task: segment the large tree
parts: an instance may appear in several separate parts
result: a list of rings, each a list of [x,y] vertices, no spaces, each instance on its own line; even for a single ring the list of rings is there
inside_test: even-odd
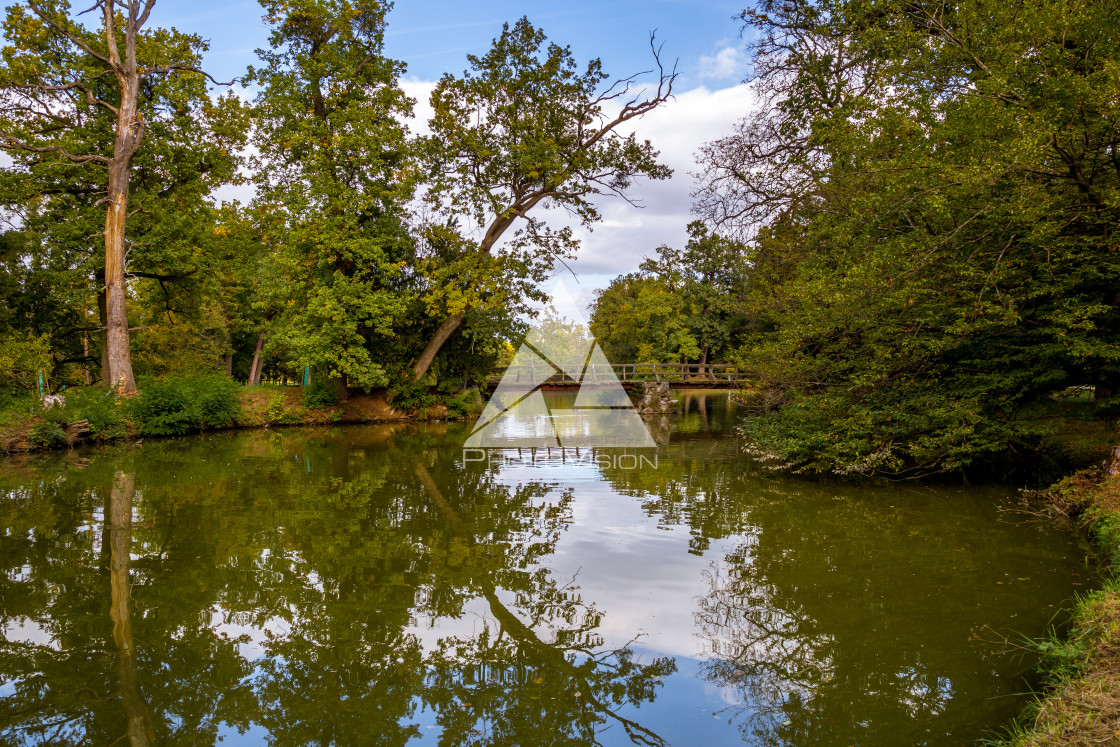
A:
[[[44,163],[60,169],[68,164],[105,170],[90,180],[101,195],[96,204],[106,206],[103,226],[106,364],[105,381],[122,393],[135,390],[129,345],[129,327],[126,304],[126,220],[148,206],[130,204],[130,187],[135,159],[156,120],[174,120],[186,110],[213,108],[199,64],[205,46],[198,38],[160,29],[144,31],[156,0],[100,0],[88,10],[100,13],[99,30],[90,30],[71,17],[67,3],[33,1],[9,8],[5,28],[8,39],[0,79],[6,92],[0,134],[0,147],[12,153],[27,170]],[[163,95],[150,96],[153,89]],[[146,97],[152,105],[145,110]]]
[[[519,306],[524,302],[525,283],[573,253],[577,244],[570,229],[551,230],[538,216],[538,206],[562,208],[588,228],[599,219],[595,199],[605,194],[624,197],[636,177],[667,178],[672,172],[658,161],[653,145],[626,131],[626,124],[668,101],[676,71],[665,72],[654,47],[657,79],[650,87],[636,87],[637,75],[604,85],[608,78],[596,58],[580,71],[569,48],[546,42],[545,34],[523,18],[512,26],[506,24],[486,55],[467,55],[470,68],[460,77],[443,75],[432,94],[431,134],[420,142],[428,181],[424,196],[433,218],[428,230],[449,253],[434,267],[428,265],[424,300],[428,311],[441,320],[412,366],[415,379],[423,378],[446,341],[462,325],[468,311]]]
[[[411,256],[412,246],[404,226],[403,206],[412,193],[403,119],[411,113],[412,102],[398,86],[404,65],[383,55],[385,15],[392,5],[364,0],[265,0],[266,20],[271,25],[270,49],[259,52],[262,65],[250,71],[249,80],[257,84],[255,143],[258,148],[256,214],[272,256],[261,282],[259,306],[270,319],[268,347],[295,367],[315,366],[339,382],[367,388],[389,382],[379,353],[392,344],[398,320],[407,310],[404,268]],[[252,372],[259,378],[259,362]]]
[[[772,94],[768,107],[706,150],[706,179],[699,204],[706,217],[754,237],[750,297],[757,335],[744,352],[756,366],[770,413],[745,425],[756,450],[781,465],[814,471],[906,475],[959,469],[978,460],[1034,447],[1044,435],[1032,410],[1064,386],[1092,385],[1103,398],[1120,382],[1120,266],[1115,249],[1120,186],[1116,61],[1120,47],[1120,16],[1112,6],[1036,0],[1002,3],[974,0],[949,5],[918,0],[890,0],[871,7],[855,0],[764,0],[743,14],[751,29],[760,89]]]

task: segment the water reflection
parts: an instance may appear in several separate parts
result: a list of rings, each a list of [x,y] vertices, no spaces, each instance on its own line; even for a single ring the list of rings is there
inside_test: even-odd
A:
[[[733,438],[715,436],[730,419],[721,393],[694,397],[659,448],[657,468],[625,469],[612,462],[463,462],[461,427],[445,425],[227,434],[11,461],[0,478],[0,741],[15,744],[277,744],[696,744],[958,744],[1016,711],[1022,666],[968,640],[974,627],[1038,633],[1077,583],[1088,583],[1078,546],[1059,528],[999,521],[992,496],[978,492],[849,488],[776,480],[743,461]]]
[[[127,717],[129,743],[135,747],[145,747],[155,740],[154,718],[141,690],[137,671],[135,641],[133,636],[130,591],[131,533],[135,475],[117,472],[110,493],[110,503],[108,512],[110,532],[110,552],[109,571],[111,592],[110,615],[113,626],[112,634],[117,658],[116,672],[120,690],[120,700]]]

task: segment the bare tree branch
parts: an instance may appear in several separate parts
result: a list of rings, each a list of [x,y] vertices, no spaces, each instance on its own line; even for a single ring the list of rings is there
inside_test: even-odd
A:
[[[86,155],[80,156],[72,154],[60,146],[33,146],[12,136],[0,134],[0,149],[7,150],[14,150],[37,153],[56,153],[73,162],[82,164],[92,162],[107,164],[111,162],[109,158],[99,155]]]

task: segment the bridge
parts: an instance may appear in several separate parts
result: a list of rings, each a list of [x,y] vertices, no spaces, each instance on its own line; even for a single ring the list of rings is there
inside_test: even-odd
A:
[[[610,372],[626,387],[636,387],[645,382],[663,382],[674,388],[735,388],[751,380],[743,367],[732,364],[650,363],[617,363],[608,365],[600,364],[588,364],[584,373],[585,383],[610,383]],[[493,389],[508,374],[512,374],[515,381],[529,382],[538,380],[539,375],[551,369],[554,373],[541,384],[541,389],[561,389],[579,387],[580,382],[550,366],[518,365],[496,370],[488,379],[488,386]]]

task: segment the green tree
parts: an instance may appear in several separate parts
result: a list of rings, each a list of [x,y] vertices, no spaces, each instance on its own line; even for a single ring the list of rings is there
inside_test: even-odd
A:
[[[398,80],[405,66],[382,55],[387,4],[362,0],[266,0],[262,3],[271,29],[270,49],[259,51],[261,66],[250,70],[248,80],[261,86],[255,102],[256,126],[254,141],[261,154],[255,163],[258,192],[254,210],[272,258],[262,277],[259,305],[271,318],[268,348],[299,369],[308,364],[323,369],[339,383],[369,388],[389,383],[382,360],[373,353],[391,345],[399,320],[408,309],[408,279],[404,270],[413,257],[413,246],[404,226],[403,204],[410,198],[412,180],[402,119],[411,113],[412,101],[401,91]]]
[[[599,293],[594,304],[591,327],[611,360],[644,362],[697,361],[704,364],[724,355],[741,342],[743,292],[749,268],[747,247],[709,231],[701,222],[693,222],[688,227],[690,237],[683,251],[664,245],[657,248],[657,257],[643,260],[637,273],[621,276]]]
[[[38,184],[42,198],[56,191],[73,195],[73,188],[53,189],[59,176],[69,181],[75,169],[105,168],[95,176],[81,173],[87,184],[82,192],[104,206],[104,259],[102,283],[105,290],[105,380],[121,392],[135,390],[129,346],[129,324],[126,306],[126,221],[138,212],[163,210],[170,206],[129,200],[137,158],[145,141],[160,149],[162,138],[173,136],[198,138],[200,131],[211,137],[224,128],[212,126],[209,120],[236,107],[229,101],[215,105],[206,89],[206,76],[199,68],[205,45],[200,38],[162,29],[144,30],[156,1],[99,2],[93,7],[101,13],[100,30],[92,31],[71,19],[66,3],[33,1],[9,8],[5,24],[7,38],[0,84],[10,94],[0,129],[0,146],[16,159],[16,169],[45,180]],[[166,150],[150,161],[165,178],[174,165]],[[196,152],[190,166],[197,171],[207,169]],[[225,130],[216,138],[238,140],[236,131]]]
[[[743,353],[757,368],[768,405],[780,407],[744,425],[757,451],[784,465],[812,471],[900,475],[955,470],[1014,448],[1032,450],[1044,435],[1031,408],[1066,385],[1094,385],[1102,396],[1115,389],[1120,366],[1116,286],[1120,268],[1114,249],[1120,174],[1113,150],[1118,137],[1116,60],[1120,20],[1111,8],[1066,2],[960,3],[951,6],[902,0],[868,6],[850,0],[766,0],[743,14],[755,33],[754,52],[760,90],[772,94],[772,107],[742,122],[735,133],[705,149],[706,176],[698,205],[708,218],[754,239],[748,308],[765,312]]]
[[[441,321],[413,365],[413,377],[421,379],[469,311],[521,308],[533,285],[560,259],[573,253],[577,243],[570,229],[551,230],[537,215],[537,206],[562,208],[588,227],[599,218],[593,199],[606,194],[624,197],[635,177],[668,178],[670,170],[656,161],[657,154],[649,142],[622,132],[622,125],[658,107],[670,98],[675,72],[664,71],[655,47],[654,56],[659,75],[653,90],[634,90],[636,75],[604,86],[608,78],[596,58],[581,73],[569,48],[546,42],[545,35],[524,17],[511,27],[507,23],[485,56],[468,55],[469,68],[460,79],[447,73],[432,92],[431,134],[419,143],[427,179],[424,197],[433,215],[427,233],[438,238],[446,253],[421,268],[427,283],[423,289],[426,312]]]

